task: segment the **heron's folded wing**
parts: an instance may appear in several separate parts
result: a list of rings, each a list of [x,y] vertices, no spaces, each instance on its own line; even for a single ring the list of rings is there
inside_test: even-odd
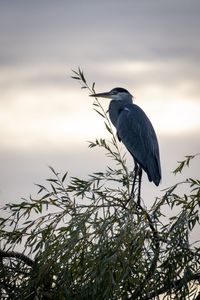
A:
[[[118,135],[122,141],[134,158],[143,168],[147,172],[148,176],[152,177],[150,173],[155,167],[155,164],[157,164],[156,168],[159,169],[156,173],[160,172],[160,168],[159,151],[158,144],[155,132],[152,125],[150,121],[142,109],[136,105],[132,104],[124,108],[119,115],[116,126]]]

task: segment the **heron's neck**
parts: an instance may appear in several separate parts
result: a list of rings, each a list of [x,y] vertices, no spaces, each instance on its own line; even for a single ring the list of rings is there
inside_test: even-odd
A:
[[[134,101],[132,101],[132,97],[130,96],[126,96],[125,98],[124,96],[122,100],[121,98],[115,99],[110,100],[112,101],[116,104],[120,106],[122,105],[123,106],[129,104],[130,104]]]
[[[127,96],[127,99],[119,100],[111,100],[109,107],[109,114],[111,121],[115,127],[117,123],[117,120],[121,112],[126,106],[127,105],[133,104],[132,103],[132,98],[130,97],[128,98]]]

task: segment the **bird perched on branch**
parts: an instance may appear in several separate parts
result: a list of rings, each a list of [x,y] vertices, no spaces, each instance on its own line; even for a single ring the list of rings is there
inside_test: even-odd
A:
[[[134,194],[135,185],[137,176],[138,176],[138,203],[140,203],[142,169],[146,172],[150,183],[152,180],[157,187],[159,185],[161,178],[161,167],[160,162],[159,147],[155,131],[149,119],[143,110],[132,101],[133,97],[126,89],[118,87],[108,92],[93,94],[89,96],[96,97],[107,98],[111,99],[109,106],[109,116],[112,123],[116,128],[119,141],[122,141],[132,156],[135,162],[133,186],[132,187],[131,196],[135,195]]]

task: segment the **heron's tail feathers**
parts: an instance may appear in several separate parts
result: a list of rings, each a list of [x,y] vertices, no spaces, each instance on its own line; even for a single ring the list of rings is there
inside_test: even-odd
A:
[[[158,186],[161,180],[161,171],[160,162],[155,156],[154,159],[152,158],[148,165],[147,170],[147,172],[148,178],[150,182],[153,181],[156,186]]]

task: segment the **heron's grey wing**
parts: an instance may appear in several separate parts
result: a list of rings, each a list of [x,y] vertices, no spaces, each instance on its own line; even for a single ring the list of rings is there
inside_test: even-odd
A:
[[[146,172],[148,176],[150,181],[154,180],[154,183],[158,185],[160,181],[161,175],[160,165],[159,150],[156,134],[150,121],[146,115],[141,108],[134,104],[132,104],[123,108],[118,117],[116,126],[118,135],[121,140],[127,148],[134,158],[141,166]]]

